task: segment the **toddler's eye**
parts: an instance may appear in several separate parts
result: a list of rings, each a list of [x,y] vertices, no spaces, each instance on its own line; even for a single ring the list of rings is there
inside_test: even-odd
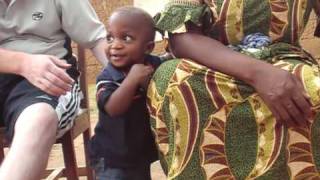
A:
[[[127,35],[124,37],[124,40],[127,42],[131,42],[133,39],[131,36]]]
[[[114,39],[111,35],[107,35],[106,38],[107,43],[112,43]]]

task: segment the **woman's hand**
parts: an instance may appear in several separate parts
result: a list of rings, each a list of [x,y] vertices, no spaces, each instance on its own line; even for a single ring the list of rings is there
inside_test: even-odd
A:
[[[308,120],[311,116],[311,104],[308,96],[301,82],[297,77],[290,73],[286,71],[270,65],[269,69],[265,67],[257,72],[252,84],[251,85],[253,86],[272,112],[273,114],[280,123],[285,124],[289,126],[305,126]]]
[[[172,34],[170,37],[170,47],[176,57],[191,59],[212,69],[232,76],[249,84],[255,88],[257,92],[262,98],[275,116],[279,121],[290,126],[297,125],[303,125],[307,123],[307,119],[311,116],[311,106],[309,102],[309,98],[306,94],[301,82],[293,75],[288,72],[261,61],[234,51],[226,47],[219,42],[211,38],[201,35],[193,33],[182,33],[178,34]]]
[[[66,93],[66,92],[71,90],[72,85],[75,81],[66,73],[66,69],[70,68],[70,65],[54,56],[44,55],[37,55],[25,54],[23,59],[23,63],[21,65],[21,70],[20,75],[24,76],[27,80],[35,86],[49,94],[56,96],[59,96]]]

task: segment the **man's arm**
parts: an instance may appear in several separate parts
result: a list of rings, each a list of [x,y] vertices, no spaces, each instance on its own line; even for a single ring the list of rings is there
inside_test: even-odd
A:
[[[102,64],[105,66],[107,64],[107,60],[106,56],[104,52],[104,48],[106,43],[105,39],[106,35],[106,30],[103,23],[99,19],[94,9],[88,0],[70,0],[66,1],[64,0],[59,0],[58,3],[60,7],[62,15],[61,18],[62,28],[71,39],[73,41],[83,47],[91,50],[93,54],[98,60]],[[73,8],[78,10],[74,11],[69,10]],[[76,21],[76,19],[81,19],[81,21]]]
[[[24,63],[25,55],[25,53],[16,52],[5,50],[1,48],[0,49],[0,72],[5,73],[19,74],[19,76],[22,72],[22,67]]]
[[[91,50],[93,54],[100,63],[104,66],[106,66],[108,62],[107,57],[105,51],[106,46],[107,44],[105,38],[101,39],[100,39],[92,49],[91,47]]]
[[[65,93],[71,89],[73,82],[72,78],[69,77],[65,70],[71,66],[65,62],[53,56],[45,55],[35,55],[19,52],[8,50],[0,48],[0,72],[4,73],[8,73],[20,75],[24,77],[31,83],[42,90],[52,95],[59,96]]]

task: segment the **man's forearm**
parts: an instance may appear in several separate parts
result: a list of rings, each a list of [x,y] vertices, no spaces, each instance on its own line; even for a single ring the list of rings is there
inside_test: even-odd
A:
[[[4,73],[21,74],[21,69],[23,65],[22,65],[24,61],[26,54],[21,52],[17,52],[0,48],[0,72]]]
[[[106,40],[105,39],[101,39],[97,42],[96,46],[91,49],[91,50],[93,54],[100,63],[104,66],[106,66],[108,62],[105,51],[106,44]]]

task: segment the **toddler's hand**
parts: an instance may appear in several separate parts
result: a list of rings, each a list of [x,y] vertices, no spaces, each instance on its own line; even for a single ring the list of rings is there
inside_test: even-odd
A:
[[[145,88],[146,88],[154,71],[154,68],[150,65],[138,64],[134,64],[136,65],[133,65],[128,75],[129,76],[133,79],[132,80],[138,83],[140,87]]]

